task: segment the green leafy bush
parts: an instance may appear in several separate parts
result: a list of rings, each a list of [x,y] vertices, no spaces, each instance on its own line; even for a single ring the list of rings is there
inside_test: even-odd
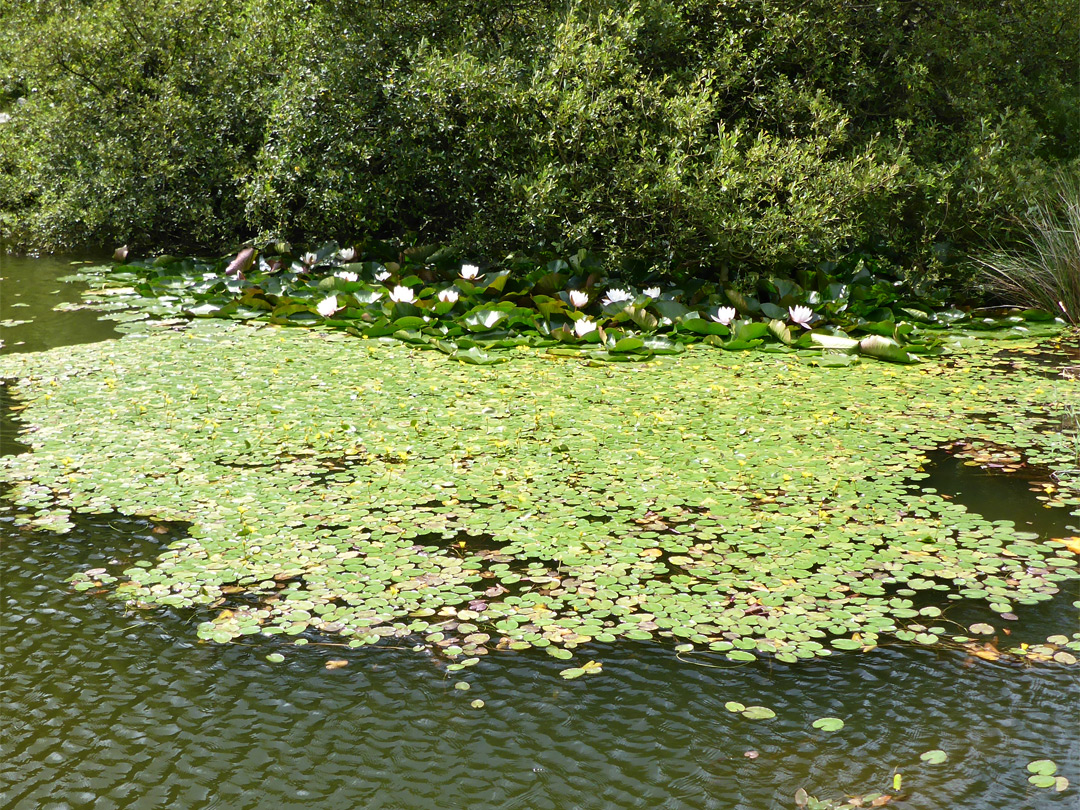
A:
[[[487,4],[441,0],[226,2],[222,0],[152,0],[134,13],[129,0],[53,0],[15,6],[0,42],[0,93],[28,99],[0,129],[0,204],[5,230],[17,243],[57,247],[92,241],[215,246],[253,236],[351,240],[374,235],[443,243],[475,255],[586,248],[671,268],[681,265],[723,279],[785,270],[867,244],[887,244],[908,269],[959,271],[953,259],[989,239],[1008,239],[1026,199],[1060,163],[1077,157],[1080,137],[1076,14],[1055,0],[931,4],[894,0],[867,5],[841,0],[649,0],[629,5],[600,0]]]

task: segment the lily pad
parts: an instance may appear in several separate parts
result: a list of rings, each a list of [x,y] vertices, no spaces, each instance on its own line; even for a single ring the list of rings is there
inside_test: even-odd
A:
[[[753,720],[770,719],[776,716],[775,711],[766,707],[765,706],[747,706],[741,713],[745,718]]]
[[[843,728],[845,724],[842,719],[834,717],[826,717],[815,720],[812,724],[813,727],[828,732],[837,731]]]

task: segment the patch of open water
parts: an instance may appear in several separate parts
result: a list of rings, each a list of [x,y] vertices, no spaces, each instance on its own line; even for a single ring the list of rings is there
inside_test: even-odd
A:
[[[272,639],[220,646],[196,641],[196,612],[133,612],[95,592],[74,593],[66,581],[73,572],[151,554],[176,537],[154,534],[149,521],[109,516],[81,517],[66,537],[23,531],[10,510],[0,514],[0,657],[2,661],[0,807],[12,810],[207,808],[361,808],[537,808],[707,808],[749,810],[793,807],[797,788],[828,799],[891,789],[894,771],[903,774],[903,792],[889,805],[917,810],[1004,808],[1010,810],[1075,807],[1080,776],[1079,689],[1075,668],[1015,666],[966,658],[963,652],[900,645],[790,665],[768,661],[736,666],[718,656],[694,655],[684,662],[661,644],[629,643],[591,648],[604,674],[564,682],[557,673],[566,665],[538,651],[493,653],[466,672],[450,673],[430,656],[392,648],[298,647]],[[1048,513],[1020,478],[942,464],[926,485],[967,498],[983,490],[988,518],[1008,517],[1036,532],[1057,531],[1034,518]],[[1024,607],[1016,627],[1037,640],[1059,631],[1077,594],[1063,594],[1051,601]],[[75,333],[55,323],[76,313],[51,313],[46,309],[18,308],[36,323],[19,327],[28,346],[64,345]],[[1052,758],[1073,786],[1060,795],[1027,784],[1027,762]],[[729,700],[772,707],[778,717],[754,722],[723,708]],[[847,725],[834,734],[814,730],[813,719],[840,716]],[[921,763],[918,754],[938,747],[950,755],[943,765]],[[14,438],[7,413],[0,426],[5,444]],[[31,286],[49,278],[44,271],[21,277]],[[326,661],[345,658],[349,665],[328,672]],[[284,664],[267,663],[269,652],[285,653]]]

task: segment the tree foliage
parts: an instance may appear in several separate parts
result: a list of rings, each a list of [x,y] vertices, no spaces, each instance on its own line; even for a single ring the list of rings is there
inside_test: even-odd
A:
[[[791,266],[869,243],[888,244],[906,266],[928,268],[988,238],[1006,239],[1010,224],[1050,170],[1077,158],[1080,132],[1076,14],[1058,0],[854,3],[849,0],[681,0],[480,3],[443,0],[149,0],[135,8],[131,0],[9,0],[0,47],[0,86],[12,119],[0,128],[0,202],[5,230],[18,242],[48,247],[117,240],[186,247],[216,245],[258,234],[304,239],[379,236],[443,242],[483,256],[561,245],[722,273]]]

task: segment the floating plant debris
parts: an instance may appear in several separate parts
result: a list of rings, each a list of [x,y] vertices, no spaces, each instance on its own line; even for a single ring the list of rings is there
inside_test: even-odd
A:
[[[15,379],[30,452],[3,458],[0,467],[27,524],[63,532],[73,512],[119,513],[190,523],[190,533],[152,561],[74,575],[76,589],[103,587],[135,604],[202,608],[199,638],[223,642],[250,636],[338,635],[352,648],[405,637],[456,662],[497,649],[543,648],[560,659],[587,642],[661,638],[742,663],[766,654],[790,662],[884,643],[955,644],[947,607],[959,601],[983,602],[1004,618],[1051,596],[1077,575],[1075,549],[979,516],[920,483],[928,453],[945,445],[995,448],[1032,469],[1075,468],[1075,444],[1047,414],[1078,405],[1076,382],[1035,375],[1039,361],[1017,350],[1005,371],[993,345],[910,367],[866,363],[837,373],[807,366],[792,354],[728,353],[690,345],[676,362],[594,366],[577,358],[525,352],[516,363],[486,368],[449,365],[405,343],[358,340],[339,332],[243,327],[207,320],[192,328],[43,353],[0,357],[0,377]],[[1032,661],[1066,664],[1080,648],[1076,635],[1021,651]],[[992,661],[1006,653],[985,639],[990,624],[977,622],[970,654]],[[1080,505],[1077,491],[1060,482],[1054,496],[1067,509]]]

